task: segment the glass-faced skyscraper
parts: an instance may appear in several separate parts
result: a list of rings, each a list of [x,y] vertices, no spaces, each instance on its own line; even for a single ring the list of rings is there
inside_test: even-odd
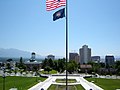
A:
[[[105,56],[105,60],[106,66],[108,66],[109,67],[114,65],[115,63],[115,59],[113,55],[107,55]]]
[[[83,45],[85,46],[81,46],[83,47],[79,49],[80,59],[80,64],[87,64],[90,60],[91,62],[91,48],[87,48],[89,47],[87,45]]]

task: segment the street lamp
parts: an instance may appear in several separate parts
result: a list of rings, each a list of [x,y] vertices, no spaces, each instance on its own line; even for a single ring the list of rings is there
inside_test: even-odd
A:
[[[3,90],[5,90],[5,76],[6,78],[5,73],[5,68],[3,68]]]
[[[35,72],[36,80],[37,83],[37,72]]]

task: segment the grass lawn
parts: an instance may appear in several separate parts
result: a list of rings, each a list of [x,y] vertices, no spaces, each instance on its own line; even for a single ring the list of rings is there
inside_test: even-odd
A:
[[[56,79],[56,82],[59,83],[65,83],[66,81],[66,79]],[[68,79],[68,81],[67,79],[68,83],[75,83],[76,81],[76,79]]]
[[[26,90],[34,85],[38,83],[36,80],[40,80],[43,81],[47,78],[36,77],[38,78],[34,77],[17,77],[13,76],[11,77],[9,76],[5,78],[5,90],[9,90],[10,88],[14,88],[14,87],[19,89],[17,90]],[[0,89],[2,90],[3,86],[3,79],[4,78],[0,77]]]
[[[77,90],[86,90],[80,85],[76,85]]]
[[[99,86],[105,90],[113,90],[120,89],[120,79],[110,79],[96,78],[85,78],[89,81],[96,81],[94,83]]]
[[[65,90],[66,88],[66,86],[60,85],[53,85],[53,84],[47,89],[50,90]],[[71,85],[73,86],[68,86],[68,89],[71,90],[86,90],[80,85]]]
[[[53,70],[48,73],[48,71],[44,71],[44,70],[39,73],[44,74],[57,74],[57,71],[55,70]]]

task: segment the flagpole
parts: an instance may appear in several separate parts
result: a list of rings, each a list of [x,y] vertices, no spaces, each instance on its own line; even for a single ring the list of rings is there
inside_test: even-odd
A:
[[[67,67],[68,65],[67,66],[68,59],[68,11],[67,4],[68,4],[67,0],[66,1],[66,90],[68,90],[68,77],[67,79],[68,75]]]

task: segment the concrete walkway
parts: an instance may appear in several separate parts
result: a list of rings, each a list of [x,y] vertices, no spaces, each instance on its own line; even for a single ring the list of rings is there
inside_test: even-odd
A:
[[[27,90],[41,90],[42,87],[44,90],[47,90],[51,84],[63,85],[67,85],[64,83],[56,83],[55,80],[58,79],[64,79],[67,77],[63,76],[58,76],[60,75],[56,76],[48,76],[50,77],[43,82],[41,82],[37,84],[29,89]],[[76,79],[77,82],[75,83],[68,83],[68,85],[74,85],[81,84],[84,88],[86,90],[91,90],[89,89],[96,90],[104,90],[93,83],[89,82],[82,77],[78,76],[68,76],[68,79]]]
[[[37,84],[29,89],[27,90],[41,90],[41,88],[44,88],[44,90],[47,90],[52,83],[52,82],[54,78],[52,77],[50,77],[43,82],[41,82]]]
[[[103,90],[103,89],[93,83],[88,81],[82,77],[80,77],[80,80],[81,84],[85,89],[86,90],[91,90],[89,89],[96,90]]]

